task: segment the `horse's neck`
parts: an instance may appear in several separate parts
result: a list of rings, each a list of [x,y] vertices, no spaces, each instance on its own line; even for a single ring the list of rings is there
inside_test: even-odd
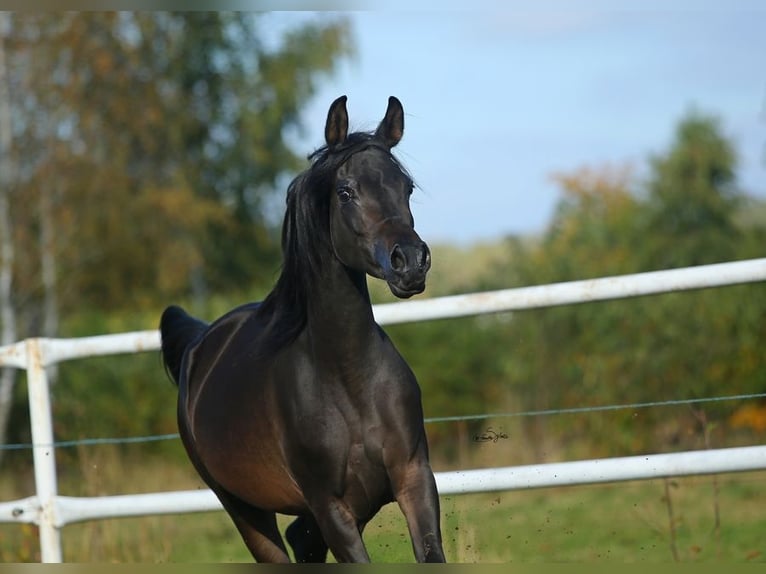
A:
[[[368,344],[376,330],[365,275],[348,269],[337,264],[328,275],[319,282],[308,306],[307,327],[316,344],[329,346],[338,351],[359,352]]]

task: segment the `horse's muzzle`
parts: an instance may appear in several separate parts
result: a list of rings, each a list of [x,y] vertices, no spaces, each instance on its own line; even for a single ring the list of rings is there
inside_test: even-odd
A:
[[[384,275],[390,289],[394,295],[400,298],[407,298],[420,293],[425,289],[426,276],[431,266],[431,257],[430,250],[424,242],[419,239],[413,242],[401,243],[396,243],[387,255],[387,263],[384,267]]]

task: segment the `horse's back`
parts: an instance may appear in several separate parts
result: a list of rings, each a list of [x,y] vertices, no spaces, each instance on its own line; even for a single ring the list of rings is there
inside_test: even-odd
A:
[[[259,321],[258,312],[261,302],[254,302],[237,307],[214,321],[188,350],[189,356],[185,364],[186,368],[184,372],[187,384],[195,385],[193,381],[199,382],[200,374],[208,371],[223,353],[230,352],[230,344],[237,344],[241,338],[239,334],[244,328],[256,333],[260,330],[258,325]]]

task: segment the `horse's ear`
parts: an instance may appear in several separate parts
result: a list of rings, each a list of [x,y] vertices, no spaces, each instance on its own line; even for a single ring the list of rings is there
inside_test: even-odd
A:
[[[402,104],[396,97],[391,96],[388,101],[388,105],[385,116],[377,128],[375,135],[380,139],[390,148],[396,146],[402,138],[404,129],[404,113]]]
[[[348,133],[348,115],[346,107],[347,96],[343,95],[336,99],[331,105],[328,114],[325,129],[325,140],[328,147],[333,147],[345,141]]]

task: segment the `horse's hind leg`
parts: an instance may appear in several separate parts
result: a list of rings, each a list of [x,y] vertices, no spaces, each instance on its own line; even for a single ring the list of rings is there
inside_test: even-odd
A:
[[[289,563],[290,559],[276,523],[276,515],[272,512],[268,512],[249,505],[227,491],[214,480],[198,456],[189,432],[185,423],[185,418],[179,409],[179,429],[184,446],[193,465],[201,477],[216,495],[230,516],[249,550],[257,562]]]
[[[290,559],[278,528],[275,513],[256,508],[244,502],[225,491],[214,489],[219,499],[235,524],[247,547],[257,562],[274,563],[289,563]]]
[[[286,530],[286,538],[293,550],[296,562],[305,563],[321,563],[326,562],[328,547],[321,533],[319,526],[313,516],[309,514],[299,516],[290,524]]]

